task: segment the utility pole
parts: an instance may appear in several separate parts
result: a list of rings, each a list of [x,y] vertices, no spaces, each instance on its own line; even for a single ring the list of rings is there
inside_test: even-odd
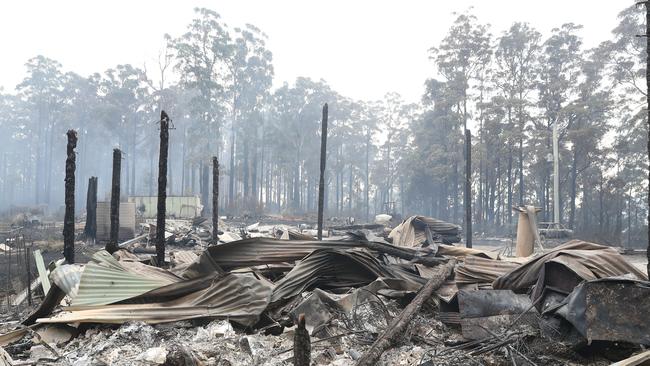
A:
[[[554,224],[558,225],[558,229],[560,222],[559,187],[559,158],[558,123],[558,119],[556,118],[553,124],[553,136],[552,134],[553,142],[553,204]]]
[[[218,244],[218,222],[219,218],[218,213],[218,206],[219,184],[219,164],[218,159],[216,156],[212,158],[213,166],[213,171],[212,202],[212,222],[213,226],[212,239],[214,245]]]
[[[465,179],[465,192],[464,196],[465,210],[465,219],[466,237],[465,242],[467,248],[472,248],[472,212],[471,201],[472,197],[471,188],[471,133],[469,129],[465,129],[465,158],[466,162]]]
[[[165,228],[167,176],[168,152],[169,128],[169,118],[165,111],[161,110],[160,125],[160,141],[158,186],[157,209],[156,244],[157,264],[160,268],[164,265],[165,251]]]
[[[321,141],[320,164],[319,192],[318,201],[318,234],[317,239],[322,240],[323,219],[324,199],[324,191],[325,187],[324,178],[326,163],[327,128],[328,112],[328,104],[324,103],[322,110],[322,120]]]
[[[105,247],[106,251],[112,254],[119,249],[118,245],[119,235],[119,217],[120,195],[121,169],[121,156],[122,152],[117,148],[113,150],[112,184],[111,192],[110,213],[110,233],[109,240]]]
[[[67,263],[72,265],[74,262],[74,243],[75,237],[74,228],[75,224],[74,220],[75,212],[75,181],[76,159],[76,154],[74,150],[77,145],[77,132],[71,129],[67,131],[67,154],[65,176],[65,209],[63,233],[64,241],[64,256]]]

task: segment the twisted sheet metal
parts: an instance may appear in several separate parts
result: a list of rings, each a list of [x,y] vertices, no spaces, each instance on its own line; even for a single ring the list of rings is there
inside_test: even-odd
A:
[[[157,288],[177,282],[182,279],[162,269],[135,262],[119,262],[106,251],[99,251],[91,258],[95,261],[87,263],[81,276],[77,294],[72,300],[72,305],[104,305],[114,303],[140,295]]]
[[[314,288],[328,289],[346,287],[357,287],[366,285],[380,277],[393,278],[409,281],[417,288],[425,281],[415,274],[408,274],[398,267],[381,264],[372,254],[364,250],[343,250],[321,249],[313,252],[297,264],[287,275],[277,282],[271,298],[271,304],[287,299]]]
[[[184,320],[205,317],[231,320],[246,326],[250,326],[256,323],[268,304],[272,288],[265,282],[250,274],[229,274],[222,277],[215,277],[213,283],[208,287],[171,301],[154,303],[93,306],[73,306],[65,308],[63,312],[52,317],[38,319],[37,323],[106,323],[119,324],[131,321],[142,321],[150,324]]]

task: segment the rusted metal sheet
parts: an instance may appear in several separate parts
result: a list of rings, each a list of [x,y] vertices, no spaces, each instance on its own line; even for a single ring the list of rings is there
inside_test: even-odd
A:
[[[650,319],[647,315],[650,311],[650,282],[619,278],[606,278],[598,280],[584,282],[575,289],[564,301],[564,305],[559,308],[556,313],[571,323],[588,341],[623,341],[638,344],[650,345]]]
[[[380,263],[372,254],[363,250],[343,250],[321,249],[315,251],[305,258],[291,271],[277,283],[270,302],[275,303],[295,296],[306,290],[317,288],[326,288],[357,287],[366,285],[380,277],[396,278],[415,282],[415,277],[408,277],[404,272]]]
[[[498,260],[487,259],[475,256],[467,256],[462,264],[457,267],[455,279],[457,283],[491,283],[499,277],[511,271],[520,266],[520,264],[516,263]]]
[[[531,324],[535,322],[535,311],[531,310],[532,304],[527,295],[517,294],[509,290],[486,290],[470,291],[460,290],[458,293],[458,298],[460,313],[460,321],[463,337],[467,339],[481,339],[492,336],[487,330],[495,333],[501,328],[507,327],[517,318],[522,314],[527,313],[518,320],[518,324]]]
[[[200,257],[209,256],[214,264],[227,271],[238,268],[251,267],[267,264],[290,262],[299,260],[316,250],[323,249],[343,250],[357,248],[364,248],[375,249],[386,252],[400,252],[396,254],[420,260],[425,253],[416,249],[396,247],[391,244],[370,242],[358,240],[329,240],[325,241],[307,240],[284,240],[261,237],[256,237],[227,243],[209,247],[206,252],[202,253]],[[187,270],[194,270],[191,265]]]
[[[572,240],[544,254],[497,278],[492,284],[495,289],[525,290],[535,285],[535,292],[532,297],[534,302],[543,291],[545,274],[543,272],[547,263],[555,263],[566,268],[581,279],[587,280],[631,274],[638,279],[647,280],[647,275],[625,260],[614,248],[578,240]]]

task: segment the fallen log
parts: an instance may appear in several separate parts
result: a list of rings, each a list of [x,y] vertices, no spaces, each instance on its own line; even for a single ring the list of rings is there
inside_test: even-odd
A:
[[[393,345],[398,337],[402,337],[412,319],[419,311],[425,301],[431,297],[434,291],[440,287],[453,271],[456,261],[452,258],[447,264],[437,267],[441,270],[438,274],[429,279],[409,305],[394,319],[383,334],[375,341],[371,347],[359,360],[355,366],[369,366],[377,364],[383,352]]]

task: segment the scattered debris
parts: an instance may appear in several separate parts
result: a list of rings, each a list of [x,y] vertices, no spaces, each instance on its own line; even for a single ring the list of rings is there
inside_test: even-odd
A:
[[[167,251],[162,268],[155,265],[152,235],[156,224],[145,222],[137,238],[122,243],[114,254],[99,249],[78,265],[53,260],[48,269],[41,258],[42,280],[51,284],[39,306],[20,323],[7,324],[0,340],[9,361],[15,364],[130,365],[295,365],[322,364],[342,365],[511,364],[547,365],[581,360],[580,352],[596,341],[610,351],[609,345],[625,345],[620,352],[593,353],[590,357],[620,360],[639,350],[639,345],[650,345],[650,321],[641,316],[649,310],[642,307],[650,289],[647,276],[610,247],[574,240],[530,259],[504,258],[499,250],[470,249],[443,243],[460,227],[424,217],[410,217],[389,234],[383,225],[331,225],[331,238],[319,242],[309,235],[310,224],[219,223],[219,243],[205,247],[212,235],[208,220],[166,220]]]

